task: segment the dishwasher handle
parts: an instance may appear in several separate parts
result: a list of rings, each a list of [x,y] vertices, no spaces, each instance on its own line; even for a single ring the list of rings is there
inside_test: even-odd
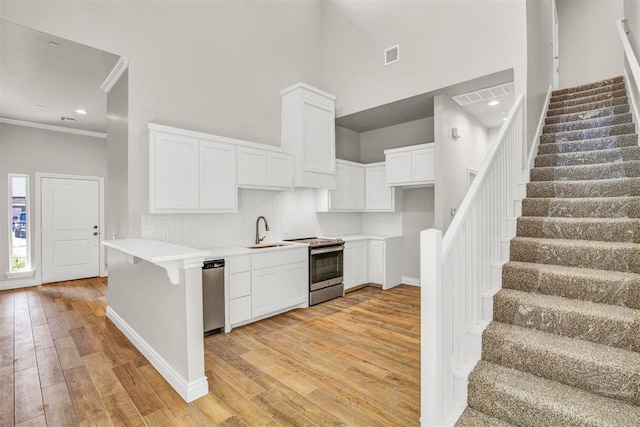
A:
[[[203,269],[220,268],[224,268],[225,266],[225,260],[223,259],[219,259],[221,260],[216,260],[204,261],[203,265]]]

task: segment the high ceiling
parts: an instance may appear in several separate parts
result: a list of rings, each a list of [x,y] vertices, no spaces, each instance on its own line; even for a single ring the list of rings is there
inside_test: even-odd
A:
[[[0,117],[98,132],[106,132],[107,122],[106,93],[99,88],[119,59],[116,55],[8,22],[0,19]],[[83,115],[77,113],[76,109],[85,109],[89,114]],[[76,121],[61,120],[61,117],[76,119]]]

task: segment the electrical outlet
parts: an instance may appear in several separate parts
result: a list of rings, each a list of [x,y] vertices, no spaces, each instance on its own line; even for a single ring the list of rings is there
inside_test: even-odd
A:
[[[455,216],[456,212],[457,212],[457,208],[456,207],[452,207],[450,211],[451,211],[451,216]]]

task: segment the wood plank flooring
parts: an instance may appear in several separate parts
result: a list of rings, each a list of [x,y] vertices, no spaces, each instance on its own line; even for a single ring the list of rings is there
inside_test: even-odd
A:
[[[340,298],[303,310],[296,310],[205,339],[205,366],[210,388],[209,394],[187,405],[126,338],[105,316],[107,283],[105,279],[94,278],[0,292],[0,426],[209,426],[316,426],[337,425],[360,426],[419,426],[420,376],[419,288],[403,285],[384,292],[374,287],[365,287]]]

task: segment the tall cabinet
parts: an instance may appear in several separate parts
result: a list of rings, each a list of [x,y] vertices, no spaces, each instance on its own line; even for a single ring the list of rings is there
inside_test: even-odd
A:
[[[281,103],[282,111],[281,119],[282,147],[294,152],[296,162],[294,180],[294,186],[298,187],[319,188],[336,188],[335,141],[335,96],[303,83],[298,83],[281,91]]]

